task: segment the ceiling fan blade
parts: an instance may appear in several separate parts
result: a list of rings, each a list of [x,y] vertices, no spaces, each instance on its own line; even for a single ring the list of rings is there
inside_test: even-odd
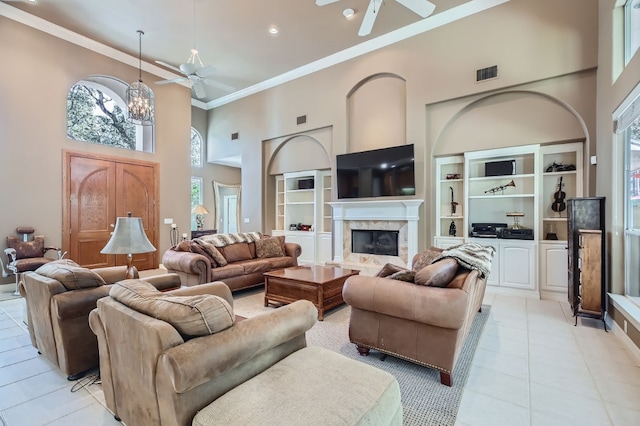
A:
[[[184,63],[179,65],[179,67],[182,73],[189,75],[195,74],[198,69],[198,68],[195,64],[191,63]]]
[[[333,3],[338,1],[340,0],[316,0],[316,5],[321,6],[322,6]]]
[[[158,64],[170,69],[174,71],[180,73],[184,73],[180,69],[174,66],[169,64],[162,61],[156,60],[155,62]]]
[[[216,71],[214,67],[208,65],[203,67],[199,69],[195,72],[198,76],[203,78],[211,75],[215,73],[215,71]]]
[[[209,85],[224,90],[228,92],[235,92],[236,88],[232,86],[222,83],[221,82],[209,79],[205,79],[204,82]]]
[[[187,80],[187,78],[185,77],[179,77],[177,78],[171,79],[158,81],[154,83],[161,85],[171,83],[175,83]]]
[[[379,12],[380,7],[382,4],[382,0],[371,0],[363,18],[358,34],[360,36],[365,36],[370,34],[376,19]]]
[[[436,7],[434,4],[426,0],[396,0],[396,1],[420,16],[424,18],[432,14]]]
[[[196,97],[200,99],[206,97],[206,92],[203,86],[201,81],[198,80],[194,81],[192,79],[192,89],[193,89],[196,96]]]

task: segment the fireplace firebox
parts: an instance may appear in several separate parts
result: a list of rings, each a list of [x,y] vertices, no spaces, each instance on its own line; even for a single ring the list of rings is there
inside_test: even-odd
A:
[[[355,230],[351,229],[351,249],[352,253],[359,253],[392,256],[398,256],[398,243],[399,231],[385,230]]]

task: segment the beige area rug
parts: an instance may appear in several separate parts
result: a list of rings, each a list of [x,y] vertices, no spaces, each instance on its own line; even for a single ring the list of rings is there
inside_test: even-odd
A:
[[[326,312],[324,321],[319,321],[307,333],[307,345],[327,348],[348,357],[368,364],[393,374],[399,380],[405,425],[454,425],[464,386],[468,377],[474,353],[480,336],[489,315],[490,306],[484,304],[481,312],[477,314],[453,373],[453,387],[441,385],[439,372],[390,356],[385,356],[372,350],[369,356],[365,357],[360,356],[348,337],[348,326],[351,307],[344,305]],[[264,288],[258,288],[234,293],[234,310],[237,315],[250,317],[259,313],[276,309],[272,307],[264,307]]]

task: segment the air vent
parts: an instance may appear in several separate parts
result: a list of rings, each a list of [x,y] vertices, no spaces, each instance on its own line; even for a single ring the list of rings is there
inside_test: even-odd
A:
[[[239,138],[239,134],[237,131],[236,133],[232,133],[231,136],[231,140],[237,140]]]
[[[298,116],[296,119],[297,125],[304,124],[307,122],[307,116],[305,115],[301,115],[303,116]]]
[[[487,80],[497,78],[498,74],[498,69],[497,64],[493,66],[477,70],[476,73],[476,81],[478,82]]]

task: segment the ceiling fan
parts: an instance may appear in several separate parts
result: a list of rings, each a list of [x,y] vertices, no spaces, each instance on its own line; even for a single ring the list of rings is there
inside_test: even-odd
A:
[[[371,0],[362,21],[358,34],[360,36],[366,36],[370,34],[380,9],[383,3],[383,0]],[[394,0],[420,16],[424,18],[432,14],[436,6],[428,0]],[[316,5],[322,6],[339,1],[340,0],[316,0]]]
[[[229,85],[207,78],[215,73],[215,68],[211,66],[204,66],[199,56],[198,52],[195,48],[191,50],[191,55],[186,63],[181,64],[177,67],[162,61],[155,60],[155,62],[174,71],[184,75],[185,76],[156,82],[156,84],[166,84],[184,81],[190,81],[192,89],[196,97],[200,99],[206,97],[205,84],[230,92],[237,90]]]

